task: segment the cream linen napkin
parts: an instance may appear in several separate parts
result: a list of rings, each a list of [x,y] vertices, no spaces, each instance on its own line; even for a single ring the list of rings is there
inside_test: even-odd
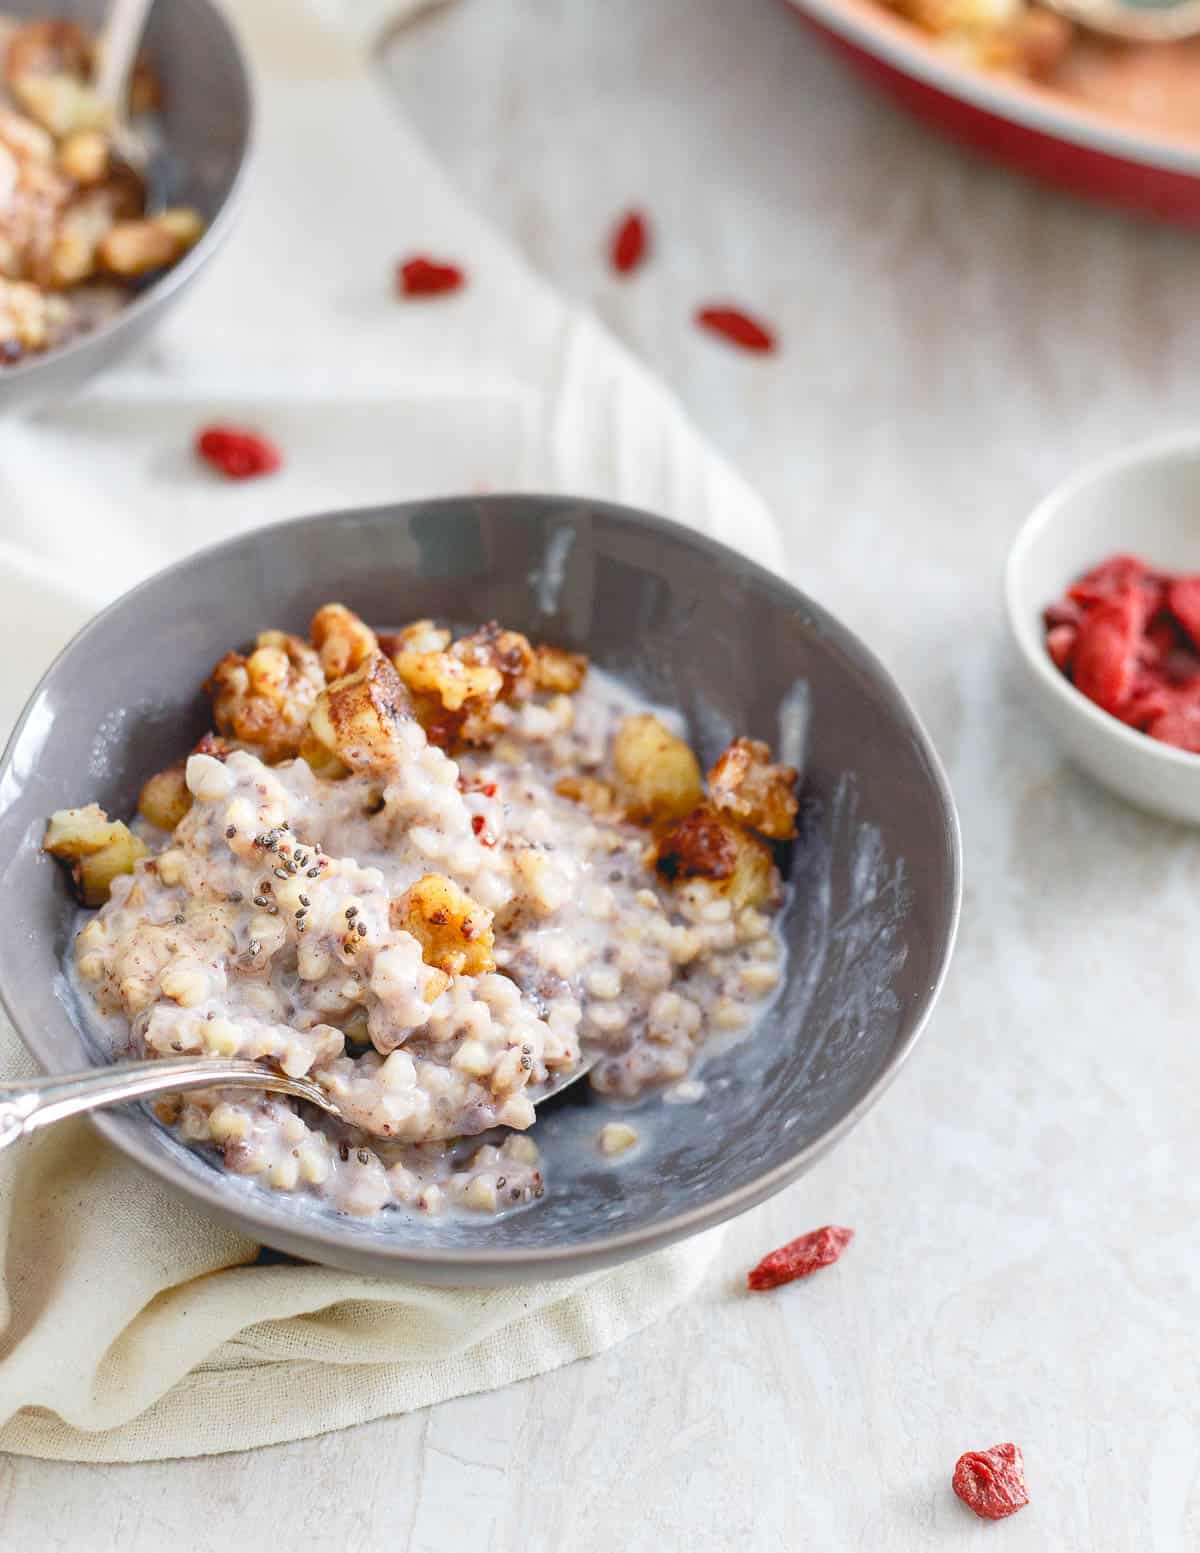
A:
[[[772,565],[780,559],[773,527],[756,498],[697,438],[670,397],[589,316],[567,306],[458,200],[380,95],[353,37],[379,18],[375,0],[349,0],[350,31],[294,0],[242,0],[237,12],[258,63],[262,143],[240,226],[223,254],[149,349],[74,405],[0,430],[0,717],[6,726],[49,656],[100,602],[187,550],[272,519],[327,507],[477,488],[569,489],[642,504],[723,537]],[[4,1273],[0,1314],[0,1449],[66,1459],[133,1460],[228,1451],[305,1436],[535,1374],[612,1345],[673,1307],[699,1284],[716,1246],[712,1235],[602,1275],[503,1291],[438,1290],[285,1262],[252,1266],[258,1247],[206,1218],[130,1165],[84,1124],[68,1124],[0,1158],[0,1233]],[[285,449],[281,474],[241,486],[217,483],[188,454],[195,427],[214,418],[260,423]],[[460,260],[470,272],[469,289],[451,299],[402,305],[390,296],[391,262],[414,249]],[[0,1073],[7,1077],[34,1071],[12,1030],[0,1026]]]

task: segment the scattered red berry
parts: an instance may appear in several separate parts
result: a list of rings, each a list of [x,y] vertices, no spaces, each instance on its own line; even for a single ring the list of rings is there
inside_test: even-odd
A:
[[[1147,736],[1200,755],[1200,576],[1171,576],[1152,569],[1136,556],[1118,554],[1107,559],[1071,585],[1065,597],[1043,611],[1046,648],[1057,668],[1097,705]]]
[[[465,282],[464,270],[454,264],[437,262],[423,256],[414,256],[396,267],[396,284],[398,293],[407,297],[425,297],[450,293],[461,289]]]
[[[647,253],[649,236],[646,219],[641,212],[634,210],[627,213],[614,231],[611,241],[610,254],[613,267],[618,274],[628,274],[642,262]]]
[[[1022,1454],[1018,1446],[1005,1442],[983,1451],[964,1453],[956,1462],[952,1483],[955,1494],[979,1517],[991,1520],[1003,1520],[1028,1504],[1029,1500],[1025,1479]]]
[[[197,435],[195,446],[197,454],[229,479],[243,480],[274,472],[281,467],[282,459],[279,450],[265,438],[240,428],[219,425],[206,428]]]
[[[711,306],[696,309],[695,320],[699,326],[748,351],[762,353],[773,352],[776,344],[775,337],[768,328],[743,311],[729,306]]]
[[[838,1260],[855,1235],[852,1229],[835,1226],[826,1226],[801,1236],[764,1257],[749,1273],[747,1279],[748,1289],[755,1291],[770,1289],[810,1275],[821,1268],[831,1265]]]

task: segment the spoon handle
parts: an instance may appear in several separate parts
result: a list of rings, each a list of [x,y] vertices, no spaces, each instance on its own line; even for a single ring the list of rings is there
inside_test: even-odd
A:
[[[119,120],[124,117],[129,80],[144,30],[147,15],[153,0],[109,0],[100,40],[99,63],[95,85],[97,93],[103,101],[111,104]]]
[[[47,1078],[39,1082],[0,1083],[0,1151],[39,1128],[94,1109],[203,1088],[235,1086],[288,1093],[328,1105],[319,1089],[311,1083],[275,1073],[253,1061],[237,1059],[171,1058],[126,1063]]]

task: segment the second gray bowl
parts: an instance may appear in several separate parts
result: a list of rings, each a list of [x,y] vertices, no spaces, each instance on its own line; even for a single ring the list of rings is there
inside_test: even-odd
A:
[[[221,245],[232,224],[244,178],[253,129],[253,101],[247,61],[233,28],[212,0],[155,0],[148,23],[145,48],[164,86],[164,105],[159,115],[162,145],[150,174],[161,203],[193,206],[204,216],[208,227],[199,242],[175,266],[149,281],[103,326],[66,344],[0,369],[0,412],[28,411],[68,397],[94,376],[112,366],[144,340]],[[72,18],[95,33],[104,13],[104,0],[82,0],[71,11]],[[46,0],[5,0],[4,12],[22,18],[47,14]]]
[[[210,723],[200,682],[216,659],[266,626],[304,631],[316,606],[336,598],[380,626],[431,615],[466,623],[491,619],[578,651],[685,715],[705,765],[738,733],[805,744],[801,838],[791,848],[788,973],[782,998],[750,1040],[715,1053],[704,1065],[705,1097],[694,1104],[642,1103],[640,1153],[614,1170],[583,1143],[610,1112],[579,1085],[537,1121],[549,1189],[535,1208],[499,1221],[430,1220],[389,1209],[378,1221],[355,1220],[232,1177],[139,1110],[98,1114],[95,1124],[126,1154],[256,1240],[316,1261],[436,1283],[497,1283],[576,1273],[646,1252],[733,1216],[788,1184],[852,1127],[895,1074],[927,1019],[951,954],[960,896],[959,840],[952,799],[930,742],[886,671],[849,632],[798,591],[726,548],[658,518],[588,499],[492,496],[417,502],[324,516],[258,531],[192,557],[133,590],[90,624],[59,657],[33,696],[0,766],[0,988],[19,1033],[49,1071],[69,1071],[99,1059],[60,974],[71,936],[72,907],[59,870],[38,848],[50,811],[96,799],[115,814],[131,813],[143,778],[177,757]]]

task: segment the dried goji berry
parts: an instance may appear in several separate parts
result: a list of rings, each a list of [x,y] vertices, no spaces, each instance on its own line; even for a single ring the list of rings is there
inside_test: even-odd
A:
[[[773,333],[764,325],[740,309],[729,306],[708,306],[697,309],[695,319],[699,326],[748,351],[766,353],[774,350],[776,342]]]
[[[1117,714],[1123,722],[1144,732],[1157,719],[1170,711],[1173,704],[1172,694],[1156,673],[1147,672],[1136,675],[1130,698]]]
[[[1075,625],[1061,624],[1053,627],[1046,632],[1046,644],[1049,654],[1057,667],[1065,673],[1069,669],[1079,630]]]
[[[262,436],[236,427],[217,425],[202,430],[197,436],[195,445],[198,455],[230,479],[247,479],[273,472],[280,468],[283,459],[275,445]]]
[[[952,1483],[955,1494],[979,1517],[994,1520],[1005,1519],[1029,1503],[1022,1454],[1018,1446],[1006,1442],[986,1450],[963,1453],[956,1463]]]
[[[1138,644],[1144,622],[1144,600],[1139,590],[1129,587],[1125,592],[1097,603],[1088,611],[1080,628],[1073,658],[1074,682],[1081,692],[1107,712],[1117,712],[1131,695],[1136,668]]]
[[[1155,666],[1182,645],[1182,636],[1172,616],[1166,610],[1157,610],[1146,629],[1139,645],[1139,658],[1143,665]]]
[[[458,265],[434,261],[424,256],[414,256],[396,266],[396,282],[399,293],[407,297],[419,297],[445,294],[459,290],[465,284],[465,273]]]
[[[641,212],[633,210],[626,214],[613,232],[610,247],[610,255],[613,268],[620,274],[627,274],[634,270],[646,256],[648,245],[648,226],[645,218]]]
[[[1140,558],[1130,555],[1118,554],[1108,558],[1072,584],[1068,590],[1068,598],[1084,606],[1091,605],[1124,593],[1152,576],[1150,570]]]
[[[1167,591],[1167,604],[1172,613],[1193,644],[1200,650],[1200,576],[1184,576],[1171,581]]]
[[[1043,623],[1047,630],[1064,625],[1078,626],[1083,618],[1083,609],[1069,597],[1046,606],[1043,612]]]
[[[757,1291],[773,1288],[810,1275],[814,1272],[837,1261],[855,1236],[852,1229],[830,1225],[805,1234],[767,1255],[749,1272],[747,1279],[749,1289]]]

